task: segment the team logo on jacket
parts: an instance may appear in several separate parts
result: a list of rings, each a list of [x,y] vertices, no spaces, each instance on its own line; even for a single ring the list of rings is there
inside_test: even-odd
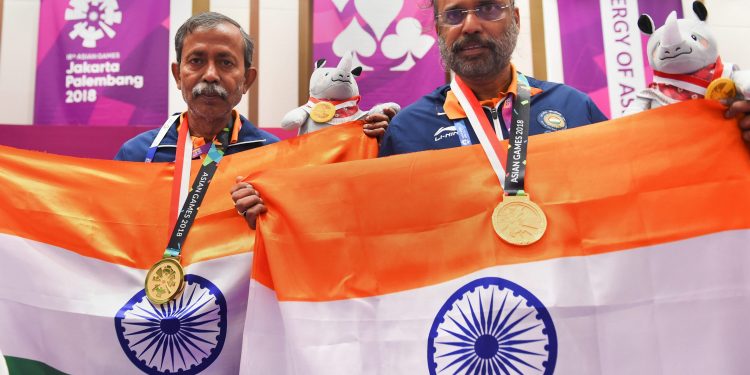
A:
[[[555,327],[547,309],[532,293],[511,281],[494,277],[486,277],[471,282],[457,290],[445,303],[438,313],[429,332],[427,353],[429,374],[554,374],[558,347]]]
[[[541,112],[538,116],[538,122],[545,128],[551,131],[555,131],[565,129],[567,125],[566,121],[563,115],[559,112],[552,110],[546,110]]]
[[[147,374],[198,374],[212,364],[222,351],[227,332],[227,306],[223,294],[213,283],[199,276],[189,274],[185,276],[186,282],[184,291],[176,299],[161,305],[155,305],[146,298],[145,291],[141,290],[120,309],[115,317],[115,325],[117,337],[125,353],[134,365]]]

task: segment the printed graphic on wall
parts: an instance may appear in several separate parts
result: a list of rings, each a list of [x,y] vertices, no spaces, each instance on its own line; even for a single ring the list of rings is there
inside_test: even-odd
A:
[[[658,25],[662,25],[670,12],[676,10],[679,18],[682,14],[682,5],[680,0],[666,0],[657,2],[646,0],[616,2],[607,0],[557,0],[559,17],[561,45],[565,83],[589,94],[601,110],[610,117],[620,117],[634,100],[636,94],[652,81],[652,74],[645,52],[647,38],[639,30],[637,24],[638,17],[643,13],[649,14]]]
[[[362,98],[361,107],[368,108],[378,103],[396,102],[403,106],[410,104],[426,93],[445,83],[445,74],[441,67],[438,46],[432,19],[432,10],[420,1],[388,0],[314,0],[313,19],[313,60],[326,59],[329,65],[335,66],[345,53],[352,51],[354,55],[354,65],[362,66],[363,72],[357,80]]]
[[[152,1],[144,0],[125,1],[111,0],[41,0],[36,86],[34,123],[42,125],[158,125],[163,121],[167,111],[169,28],[169,0]]]

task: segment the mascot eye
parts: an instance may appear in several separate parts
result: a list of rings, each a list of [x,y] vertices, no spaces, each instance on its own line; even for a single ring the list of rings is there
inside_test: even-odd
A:
[[[691,35],[691,37],[694,41],[698,41],[698,37],[695,35]]]

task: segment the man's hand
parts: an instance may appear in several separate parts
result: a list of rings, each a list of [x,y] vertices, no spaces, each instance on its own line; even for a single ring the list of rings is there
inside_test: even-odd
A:
[[[746,144],[750,145],[750,100],[738,100],[733,102],[729,105],[728,109],[725,113],[725,117],[728,118],[739,117],[738,124],[742,134],[742,137]]]
[[[385,134],[386,130],[391,119],[395,116],[396,112],[390,108],[383,109],[383,114],[378,113],[369,115],[365,118],[366,123],[363,125],[364,132],[367,136],[372,137],[380,138]]]
[[[237,211],[245,220],[251,229],[255,229],[257,216],[263,213],[267,212],[259,193],[255,190],[251,184],[246,182],[241,181],[245,178],[239,175],[236,179],[236,183],[230,190],[231,197],[234,202],[234,205]]]

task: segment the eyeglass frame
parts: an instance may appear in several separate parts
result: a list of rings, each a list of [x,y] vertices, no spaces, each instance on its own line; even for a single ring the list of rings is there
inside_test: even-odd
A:
[[[489,3],[481,4],[473,8],[464,9],[462,8],[456,8],[441,12],[436,15],[435,20],[440,26],[447,27],[455,27],[464,23],[469,13],[473,13],[481,20],[491,22],[499,21],[506,18],[506,9],[510,9],[514,8],[514,1],[512,1],[508,4],[502,5],[499,3]],[[479,15],[480,8],[487,6],[488,5],[500,5],[501,16],[496,19],[486,19]],[[462,17],[459,23],[453,24],[444,23],[443,20],[447,12],[452,12],[461,13]]]

